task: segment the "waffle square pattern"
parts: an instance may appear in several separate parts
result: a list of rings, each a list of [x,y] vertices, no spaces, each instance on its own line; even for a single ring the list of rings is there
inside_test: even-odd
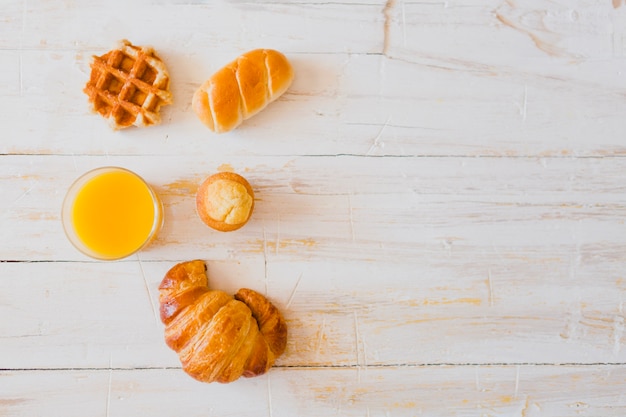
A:
[[[116,48],[101,56],[94,56],[91,66],[92,71],[89,80],[84,89],[94,110],[108,120],[114,130],[134,126],[142,127],[159,124],[162,120],[159,111],[162,106],[172,103],[172,95],[169,89],[170,77],[164,64],[152,48],[135,46],[126,40],[121,40]]]

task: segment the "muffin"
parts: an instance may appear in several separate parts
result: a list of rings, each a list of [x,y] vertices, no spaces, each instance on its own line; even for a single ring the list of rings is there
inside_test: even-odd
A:
[[[254,194],[251,186],[245,178],[233,172],[219,172],[207,178],[200,186],[196,194],[196,210],[201,220],[210,227],[216,230],[224,232],[237,230],[247,223],[252,213],[254,206]]]

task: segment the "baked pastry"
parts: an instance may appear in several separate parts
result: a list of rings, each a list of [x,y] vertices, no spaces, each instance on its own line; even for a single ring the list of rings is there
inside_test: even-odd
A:
[[[260,111],[286,91],[294,78],[294,74],[291,64],[283,54],[277,51],[269,49],[257,49],[243,54],[236,59],[219,70],[203,83],[195,93],[192,100],[192,107],[201,121],[213,131],[217,133],[227,132],[237,127],[244,121]]]
[[[164,64],[152,48],[135,46],[125,39],[118,43],[116,48],[101,56],[93,56],[90,78],[84,89],[95,112],[101,114],[104,118],[109,120],[113,129],[119,129],[131,126],[146,126],[159,124],[161,120],[159,111],[162,106],[172,103],[172,95],[169,90],[170,78],[167,70]]]
[[[196,210],[201,220],[210,227],[216,230],[225,232],[237,230],[247,223],[252,213],[254,206],[254,193],[249,183],[244,177],[232,172],[219,172],[207,178],[199,187],[196,194]]]
[[[209,289],[205,263],[199,259],[177,264],[167,272],[159,287],[160,295],[160,317],[165,326],[165,341],[170,348],[177,352],[184,371],[199,381],[227,383],[236,380],[241,376],[252,377],[266,373],[285,350],[287,338],[287,325],[280,311],[264,296],[250,289],[240,289],[233,297],[222,291]]]

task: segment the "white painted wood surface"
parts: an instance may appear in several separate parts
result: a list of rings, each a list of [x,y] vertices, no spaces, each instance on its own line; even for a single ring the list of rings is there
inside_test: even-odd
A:
[[[0,120],[5,132],[0,144],[0,416],[124,416],[139,415],[222,416],[622,416],[626,414],[626,272],[626,0],[277,1],[162,1],[110,2],[22,0],[5,2],[0,10]],[[175,354],[165,346],[158,311],[158,282],[174,263],[197,258],[207,260],[211,286],[233,292],[242,286],[258,289],[284,311],[290,330],[287,352],[267,375],[226,385],[198,383],[182,372]],[[80,173],[101,165],[120,165],[136,171],[152,184],[165,202],[166,225],[156,241],[139,255],[117,262],[96,262],[82,256],[64,239],[59,210],[67,187]],[[88,78],[90,55],[104,53],[120,38],[156,48],[170,70],[175,104],[164,108],[162,126],[114,132],[97,116],[90,114],[82,88]],[[293,63],[297,77],[286,95],[232,133],[216,136],[204,128],[190,109],[191,93],[213,72],[244,51],[259,47],[279,48]],[[252,221],[239,231],[222,235],[203,226],[194,211],[194,192],[201,179],[225,166],[247,176],[258,197]]]

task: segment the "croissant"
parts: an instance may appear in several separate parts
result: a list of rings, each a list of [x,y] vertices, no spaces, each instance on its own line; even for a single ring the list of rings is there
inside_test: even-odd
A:
[[[286,348],[287,332],[286,322],[278,309],[262,295],[250,289],[240,289],[233,297],[222,291],[209,289],[205,263],[199,259],[177,264],[167,272],[159,287],[160,295],[160,317],[165,326],[165,341],[170,348],[177,352],[184,371],[199,381],[227,383],[236,380],[241,376],[252,377],[266,373]]]
[[[242,55],[219,70],[203,83],[195,93],[192,100],[192,107],[200,120],[213,131],[217,133],[227,132],[237,127],[244,121],[260,111],[286,91],[294,78],[294,73],[291,65],[285,56],[280,52],[269,49],[256,49]]]

